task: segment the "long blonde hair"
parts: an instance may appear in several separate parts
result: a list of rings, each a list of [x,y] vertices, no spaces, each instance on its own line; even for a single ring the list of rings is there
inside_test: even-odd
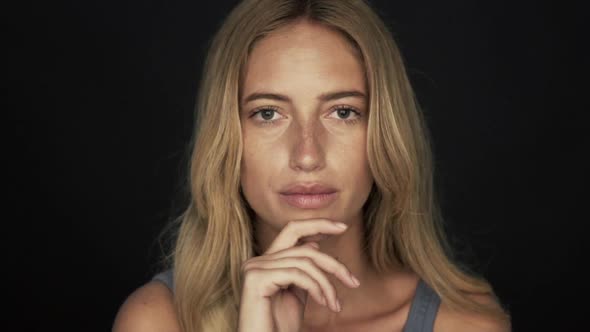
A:
[[[407,76],[400,52],[387,27],[364,0],[244,0],[231,11],[212,40],[205,62],[197,100],[194,137],[192,141],[188,176],[190,199],[188,207],[174,222],[177,227],[174,249],[170,256],[174,269],[175,301],[179,322],[183,331],[235,331],[238,317],[241,286],[240,268],[242,263],[256,254],[252,228],[253,212],[240,191],[240,167],[243,146],[239,114],[240,86],[248,56],[256,42],[276,29],[301,19],[306,19],[337,30],[358,50],[364,63],[370,98],[367,145],[367,156],[375,183],[363,210],[366,233],[365,246],[371,265],[381,274],[401,265],[411,269],[437,292],[449,308],[488,315],[503,320],[509,320],[508,316],[498,303],[488,306],[475,301],[467,294],[483,294],[495,296],[491,287],[484,279],[462,269],[453,260],[441,227],[441,216],[434,192],[432,155],[427,128]]]

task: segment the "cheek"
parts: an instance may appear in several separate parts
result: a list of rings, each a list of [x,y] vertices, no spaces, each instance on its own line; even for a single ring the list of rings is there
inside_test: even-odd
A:
[[[337,164],[341,167],[344,167],[343,171],[346,173],[352,173],[359,176],[364,175],[368,170],[368,158],[366,148],[366,132],[360,130],[352,135],[349,135],[344,137],[340,137],[334,149],[333,157],[339,160]]]
[[[273,151],[269,151],[268,147],[262,146],[251,141],[244,140],[244,152],[242,156],[241,167],[241,175],[240,180],[245,197],[250,205],[255,210],[265,205],[264,201],[269,192],[272,192],[272,179],[273,169],[276,169],[276,158],[269,158],[274,155]]]
[[[343,145],[344,148],[340,150],[340,153],[337,158],[340,158],[338,165],[341,165],[340,172],[343,179],[347,179],[355,194],[364,195],[366,191],[370,191],[373,181],[372,174],[370,170],[366,148],[366,140],[364,136],[365,132],[356,136],[345,145]]]

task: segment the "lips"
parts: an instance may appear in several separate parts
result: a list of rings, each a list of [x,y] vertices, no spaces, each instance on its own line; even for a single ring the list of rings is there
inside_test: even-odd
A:
[[[315,209],[327,207],[329,205],[335,200],[338,194],[336,191],[332,193],[322,194],[279,194],[282,200],[293,207],[304,209]]]
[[[317,183],[295,183],[288,186],[279,193],[282,201],[293,207],[301,209],[317,209],[326,207],[332,203],[337,198],[338,192],[336,189],[328,185]]]
[[[286,187],[285,189],[281,191],[281,194],[289,195],[300,194],[330,194],[336,192],[337,190],[331,186],[319,183],[307,183],[309,184],[301,183],[296,183]]]

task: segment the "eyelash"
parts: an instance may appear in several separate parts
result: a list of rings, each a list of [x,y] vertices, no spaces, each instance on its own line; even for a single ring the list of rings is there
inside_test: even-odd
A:
[[[334,107],[333,111],[345,110],[349,110],[354,113],[360,118],[352,119],[342,119],[346,125],[353,125],[357,123],[362,115],[359,111],[349,106],[340,105]],[[254,110],[250,116],[250,117],[254,117],[259,113],[266,110],[271,110],[277,113],[278,108],[274,106],[264,106]],[[275,120],[263,120],[259,123],[262,125],[274,125],[279,119]]]

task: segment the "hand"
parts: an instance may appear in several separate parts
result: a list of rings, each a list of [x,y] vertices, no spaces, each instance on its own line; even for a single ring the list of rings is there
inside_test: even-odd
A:
[[[359,287],[352,279],[352,275],[346,266],[339,262],[331,256],[319,251],[319,245],[314,242],[309,242],[303,245],[297,246],[298,241],[303,237],[321,234],[341,234],[347,229],[338,227],[336,222],[325,219],[313,219],[315,220],[291,221],[284,227],[265,252],[261,256],[253,257],[242,264],[243,282],[239,315],[238,332],[297,332],[301,329],[304,311],[309,293],[318,304],[326,306],[336,312],[340,311],[334,286],[328,279],[323,271],[333,274],[346,285],[352,288]]]

